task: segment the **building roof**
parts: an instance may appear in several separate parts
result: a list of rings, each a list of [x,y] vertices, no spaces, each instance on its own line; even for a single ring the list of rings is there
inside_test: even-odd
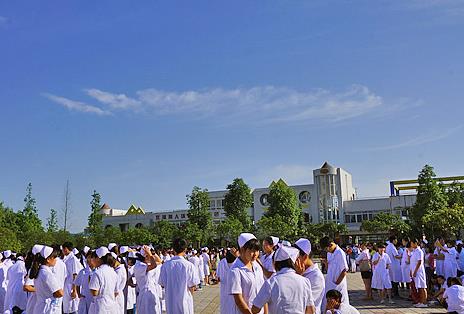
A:
[[[104,203],[101,208],[102,209],[111,209],[111,207],[106,203]]]

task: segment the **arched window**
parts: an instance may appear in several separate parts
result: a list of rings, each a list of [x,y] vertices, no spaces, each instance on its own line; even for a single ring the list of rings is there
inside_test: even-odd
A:
[[[142,228],[143,226],[143,224],[141,223],[137,223],[135,226],[135,228]]]

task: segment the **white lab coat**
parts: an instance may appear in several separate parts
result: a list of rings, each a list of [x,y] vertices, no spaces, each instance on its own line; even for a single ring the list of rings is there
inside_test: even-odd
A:
[[[187,260],[190,262],[194,265],[197,270],[200,281],[202,281],[204,277],[203,268],[201,261],[202,259],[195,255],[193,255]]]
[[[126,309],[129,310],[134,308],[134,304],[136,304],[136,288],[128,285],[126,286],[127,294],[126,292],[127,297],[126,302]],[[134,266],[130,266],[129,268],[128,266],[128,282],[130,278],[131,279],[133,284],[138,284],[134,275]]]
[[[306,311],[306,307],[314,306],[314,302],[312,296],[311,285],[309,280],[297,274],[294,269],[288,268],[283,268],[268,280],[265,281],[254,300],[253,301],[253,305],[259,308],[263,308],[266,303],[268,304],[268,310],[269,314],[304,314]]]
[[[28,293],[28,297],[25,312],[26,314],[30,314],[33,313],[33,310],[35,306],[37,298],[37,294],[34,292],[30,293]],[[28,276],[25,278],[25,282],[24,285],[33,286],[34,286],[34,279],[30,279]]]
[[[161,269],[161,265],[159,265],[155,268],[147,273],[147,264],[143,262],[137,262],[134,268],[134,275],[136,279],[139,292],[136,303],[137,313],[140,314],[148,314],[150,313],[161,314],[161,303],[162,291],[161,287],[158,283]]]
[[[125,314],[125,306],[124,289],[126,285],[127,279],[127,274],[126,269],[124,264],[120,264],[119,266],[115,268],[115,271],[117,275],[117,280],[116,289],[118,294],[116,297],[116,301],[118,308],[118,312],[117,310],[116,314]]]
[[[108,265],[104,264],[97,268],[96,268],[90,279],[89,285],[89,289],[98,291],[98,295],[94,297],[90,308],[89,312],[97,314],[113,314],[117,306],[115,296],[117,280],[117,276],[113,268]]]
[[[66,266],[64,262],[61,258],[56,258],[56,265],[51,268],[53,273],[56,275],[56,280],[57,280],[60,287],[60,288],[64,290],[65,282],[67,274]],[[63,302],[63,298],[60,298],[55,301],[57,301],[57,305],[59,308],[61,314]]]
[[[441,260],[435,259],[436,261],[436,274],[444,276],[444,260]],[[435,248],[434,253],[436,255],[442,254],[444,253],[439,247]],[[446,248],[446,245],[445,246]]]
[[[8,282],[7,277],[8,270],[13,264],[10,259],[6,259],[0,265],[0,313],[4,313],[5,296],[6,297]]]
[[[312,298],[314,302],[316,314],[320,314],[322,310],[321,308],[323,301],[325,298],[325,281],[324,276],[319,268],[317,264],[313,264],[313,265],[307,268],[303,274],[303,276],[309,280],[311,285],[312,294]]]
[[[464,312],[464,286],[454,285],[445,290],[445,291],[442,297],[446,299],[448,305],[447,310],[449,312],[456,312],[459,314],[463,314]]]
[[[27,304],[27,293],[23,289],[24,283],[24,279],[27,273],[24,261],[19,260],[8,269],[7,278],[8,285],[5,299],[4,308],[4,313],[8,314],[12,313],[12,309],[16,306],[25,311]]]
[[[75,285],[80,287],[80,293],[83,297],[79,299],[78,314],[86,314],[89,312],[90,306],[92,302],[93,297],[90,291],[89,286],[90,277],[93,272],[91,268],[87,266],[85,268],[81,269],[77,276],[75,280]]]
[[[73,313],[78,311],[79,303],[79,298],[72,299],[71,296],[74,280],[73,276],[78,274],[83,267],[74,253],[70,252],[67,256],[64,257],[63,261],[66,267],[66,275],[64,285],[63,308],[63,313]]]
[[[202,259],[203,265],[203,269],[204,277],[206,277],[210,275],[210,269],[209,264],[210,258],[208,253],[205,252],[201,254],[200,258]]]
[[[231,266],[228,277],[228,293],[232,295],[237,294],[241,294],[245,302],[251,310],[255,298],[264,283],[265,279],[263,272],[260,265],[256,261],[252,262],[252,270],[249,270],[244,264],[240,258],[237,258]],[[235,314],[241,313],[234,301],[226,313]],[[263,314],[263,309],[259,312]]]
[[[375,266],[373,273],[372,280],[372,285],[371,283],[372,288],[381,290],[386,289],[392,289],[390,274],[389,269],[388,271],[387,266],[391,266],[392,263],[389,254],[385,253],[384,252],[381,256],[377,251],[372,258],[372,262],[379,261]]]
[[[263,254],[260,258],[260,260],[264,268],[268,271],[272,273],[275,273],[275,269],[273,263],[273,261],[274,251],[269,254],[270,255]]]
[[[405,248],[403,251],[402,256],[401,262],[402,282],[409,283],[411,282],[410,265],[409,260],[410,254],[409,250]]]
[[[333,253],[327,253],[327,259],[328,265],[327,274],[325,280],[325,293],[330,290],[334,289],[339,291],[342,295],[342,303],[349,303],[349,300],[346,275],[339,285],[337,285],[336,282],[338,278],[342,271],[348,271],[348,267],[346,259],[346,255],[344,251],[337,245],[337,246]],[[323,301],[323,307],[325,304],[325,297]]]
[[[415,248],[412,252],[410,259],[410,263],[411,275],[413,274],[419,260],[420,261],[422,262],[416,274],[415,278],[413,278],[415,285],[417,289],[422,288],[427,288],[426,280],[426,276],[424,264],[424,256],[423,251],[419,248]]]
[[[443,252],[443,253],[445,257],[443,265],[444,273],[444,277],[447,279],[451,277],[456,277],[457,275],[457,266],[458,268],[457,261],[458,253],[454,247],[449,247],[451,248],[447,248],[448,252]]]
[[[53,293],[63,288],[62,287],[57,276],[53,273],[52,268],[48,266],[42,265],[39,271],[37,278],[34,279],[34,285],[36,292],[36,299],[35,306],[32,313],[35,314],[61,314],[61,298],[54,298]]]
[[[226,313],[227,310],[231,305],[233,301],[233,297],[227,292],[228,282],[228,275],[230,268],[231,264],[227,263],[227,258],[222,258],[224,259],[221,259],[218,265],[217,272],[217,276],[220,280],[220,313]]]
[[[159,284],[165,288],[165,294],[166,310],[167,314],[185,313],[184,314],[194,313],[193,298],[189,288],[196,286],[200,283],[200,279],[198,277],[198,273],[193,264],[188,261],[182,256],[175,256],[161,266],[161,271],[159,279]]]
[[[391,263],[389,271],[390,279],[393,282],[401,282],[402,280],[401,263],[399,259],[395,258],[395,257],[400,255],[397,249],[393,243],[389,243],[386,248],[386,253],[389,255]]]

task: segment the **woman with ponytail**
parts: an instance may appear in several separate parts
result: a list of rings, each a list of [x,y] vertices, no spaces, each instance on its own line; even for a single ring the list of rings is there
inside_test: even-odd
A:
[[[95,266],[95,270],[90,279],[89,286],[90,291],[93,297],[93,301],[88,312],[99,314],[109,314],[113,312],[116,307],[116,298],[117,292],[116,288],[117,280],[117,275],[113,268],[115,263],[113,256],[110,253],[107,247],[99,247],[92,256],[91,262]]]
[[[23,289],[27,293],[28,296],[27,301],[25,313],[32,313],[35,306],[37,293],[36,295],[35,291],[34,280],[30,278],[30,271],[33,263],[35,263],[40,256],[40,253],[44,246],[36,244],[33,247],[31,251],[32,256],[30,259],[26,259],[26,263],[25,264],[27,272],[27,276],[26,276]]]
[[[124,262],[115,254],[117,253],[112,252],[111,254],[115,260],[114,267],[114,269],[117,275],[117,281],[116,288],[117,294],[116,298],[117,308],[117,313],[115,314],[125,314],[125,303],[124,290],[126,286],[127,280],[127,271]]]
[[[32,314],[61,314],[61,311],[59,299],[63,297],[63,291],[56,276],[52,270],[56,263],[57,255],[56,251],[52,248],[45,245],[41,250],[39,255],[34,259],[29,272],[29,278],[34,280],[34,286],[36,295],[36,299]]]
[[[87,252],[83,251],[85,258],[84,264],[85,266],[78,274],[74,282],[76,286],[77,292],[79,299],[78,314],[88,314],[92,300],[93,296],[90,292],[89,285],[90,277],[92,273],[94,268],[91,262],[91,251],[87,249]]]

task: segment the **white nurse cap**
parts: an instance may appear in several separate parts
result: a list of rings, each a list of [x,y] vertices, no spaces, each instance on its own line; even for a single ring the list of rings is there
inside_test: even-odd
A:
[[[290,242],[286,240],[282,240],[281,242],[281,246],[284,246],[291,247],[291,243]]]
[[[12,251],[11,250],[7,250],[3,252],[3,256],[6,258],[8,258],[12,255]]]
[[[311,244],[309,240],[304,238],[301,238],[295,242],[295,245],[300,249],[307,255],[309,255],[311,252]]]
[[[101,246],[103,247],[98,248],[96,251],[96,255],[100,258],[101,258],[109,253],[109,251],[107,247]]]
[[[131,258],[137,258],[136,252],[131,251],[130,253],[129,251],[128,257]]]
[[[457,240],[456,242],[456,246],[457,245],[463,244],[463,241],[461,240]]]
[[[32,254],[36,255],[36,254],[40,253],[44,246],[39,244],[37,244],[33,246],[31,252],[32,250]]]
[[[127,246],[121,246],[120,248],[120,252],[121,254],[125,253],[129,251],[129,247]]]
[[[238,244],[240,248],[246,243],[250,240],[252,239],[256,239],[256,238],[253,234],[249,233],[243,233],[239,235],[238,240]]]
[[[275,246],[279,243],[279,238],[277,237],[272,236],[270,237],[272,240],[272,245]]]
[[[275,252],[274,259],[276,261],[283,261],[289,259],[291,259],[294,264],[299,255],[299,250],[293,247],[283,246],[282,246]]]
[[[79,250],[76,248],[75,247],[72,251],[72,252],[74,255],[79,254]]]
[[[116,253],[112,252],[111,253],[112,257],[115,259],[117,259],[117,257]]]
[[[47,259],[53,252],[53,248],[48,246],[43,246],[43,247],[40,253],[43,258]]]
[[[110,251],[115,247],[118,245],[115,243],[109,243],[108,247],[108,251],[109,249]]]
[[[89,252],[90,248],[91,247],[85,246],[84,246],[83,250],[84,254],[87,254]]]

